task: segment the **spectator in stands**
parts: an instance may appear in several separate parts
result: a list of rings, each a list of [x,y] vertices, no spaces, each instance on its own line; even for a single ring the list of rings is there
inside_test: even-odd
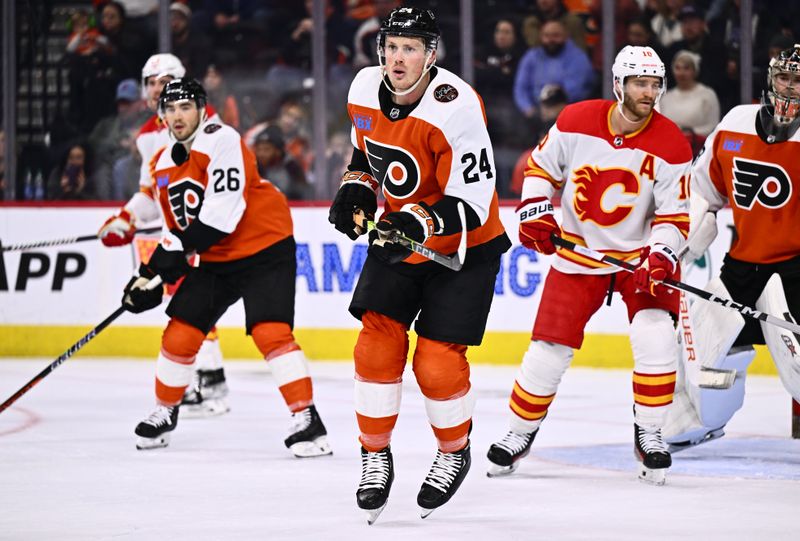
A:
[[[683,39],[682,26],[679,19],[679,15],[686,2],[683,0],[657,0],[657,6],[656,13],[651,20],[651,27],[657,40],[663,48],[668,48],[674,43]]]
[[[703,137],[707,136],[716,126],[720,119],[720,106],[718,98],[712,89],[696,80],[701,70],[701,61],[698,54],[685,50],[677,53],[672,60],[672,73],[676,86],[665,93],[660,102],[660,109],[662,113],[678,125],[681,129]]]
[[[378,64],[376,43],[377,35],[381,22],[394,8],[399,6],[399,0],[375,0],[374,5],[373,16],[367,18],[360,24],[355,33],[353,43],[353,66],[356,71],[364,67]],[[349,12],[360,11],[355,9],[350,9]],[[361,10],[365,10],[365,6],[359,6]]]
[[[244,134],[243,139],[246,145],[253,150],[256,136],[268,127],[273,125],[279,128],[284,141],[285,150],[303,169],[307,174],[310,170],[311,160],[309,145],[308,111],[300,102],[293,99],[287,99],[280,106],[278,115],[275,119],[262,121],[254,125]]]
[[[240,121],[238,105],[235,97],[229,90],[225,81],[222,73],[218,67],[212,64],[208,66],[205,76],[203,80],[203,85],[207,93],[209,103],[213,105],[224,123],[238,130],[240,129]]]
[[[108,41],[111,48],[117,73],[120,78],[133,78],[138,77],[142,66],[154,50],[153,43],[148,42],[142,33],[128,27],[126,23],[125,9],[122,4],[116,1],[110,1],[103,6],[100,13],[100,29]]]
[[[92,176],[92,167],[91,156],[88,144],[79,143],[71,146],[64,155],[59,165],[50,173],[47,183],[46,195],[48,200],[91,200],[96,198],[94,180]]]
[[[775,9],[775,2],[769,3],[762,0],[753,0],[752,5],[752,13],[751,18],[748,22],[752,33],[751,37],[753,46],[753,62],[755,66],[766,66],[769,60],[768,50],[770,40],[775,36],[784,35],[788,37],[792,36],[790,25],[783,21],[789,13],[789,5],[797,2],[781,2],[779,9]],[[711,34],[724,44],[726,48],[741,48],[740,0],[718,0],[713,2],[706,17],[707,23]],[[789,48],[795,43],[791,42]]]
[[[268,180],[277,187],[291,200],[309,199],[312,195],[311,188],[307,181],[302,167],[286,152],[284,139],[280,129],[276,126],[269,126],[255,137],[254,151],[257,161],[259,173],[261,177]]]
[[[111,189],[107,199],[117,201],[128,201],[136,193],[140,191],[139,178],[141,171],[141,157],[136,146],[135,141],[139,128],[132,128],[124,140],[124,146],[125,154],[118,158],[113,164],[111,171]],[[99,178],[97,174],[95,178]]]
[[[117,113],[101,119],[96,125],[89,136],[88,143],[92,150],[92,154],[96,157],[95,163],[96,193],[97,197],[104,200],[115,199],[111,182],[112,170],[116,161],[130,152],[130,147],[134,142],[130,139],[131,130],[137,130],[151,115],[144,102],[137,81],[133,79],[125,79],[117,85],[116,98]]]
[[[91,22],[89,14],[86,10],[80,9],[76,9],[69,18],[69,27],[70,33],[67,39],[66,52],[72,54],[83,56],[91,56],[100,53],[102,49],[107,49],[109,45],[108,40]]]
[[[513,100],[514,79],[520,59],[525,51],[513,22],[510,18],[500,18],[494,25],[492,43],[477,52],[475,64],[476,89],[486,103],[492,104],[486,109],[489,131],[494,144],[518,140],[519,136],[515,120],[518,113]]]
[[[541,37],[542,45],[528,50],[520,62],[514,82],[514,99],[519,110],[528,118],[532,118],[537,114],[538,99],[544,85],[555,84],[563,88],[570,102],[580,101],[590,96],[594,75],[588,56],[567,37],[566,29],[561,21],[554,20],[546,23],[542,28]]]
[[[624,45],[634,45],[628,41],[629,24],[633,21],[637,21],[641,16],[641,10],[636,0],[615,0],[614,13],[615,24],[613,25],[614,31],[614,45],[615,51],[619,51]],[[594,69],[599,72],[603,72],[603,54],[602,47],[599,43],[600,35],[598,27],[598,33],[591,38],[595,39],[595,46],[590,46],[589,51]],[[603,0],[587,0],[591,5],[590,17],[589,21],[594,25],[597,25],[596,21],[602,21],[602,12]]]
[[[681,50],[687,50],[695,53],[700,56],[703,68],[699,75],[698,80],[718,93],[724,90],[725,80],[725,64],[720,60],[726,58],[727,52],[724,46],[708,34],[703,12],[690,4],[681,9],[679,16],[682,31],[683,39],[674,42],[668,49],[664,61],[666,65],[671,65],[673,57]]]
[[[568,11],[561,0],[536,0],[536,6],[533,15],[524,18],[522,25],[522,33],[529,48],[538,47],[541,43],[541,33],[545,24],[550,21],[557,20],[561,22],[572,42],[581,49],[586,50],[586,41],[583,21],[576,15]]]
[[[205,74],[212,61],[212,47],[210,39],[202,32],[192,32],[192,12],[188,5],[178,2],[172,2],[169,7],[172,44],[172,53],[179,58],[186,69],[189,77],[198,78]]]
[[[659,56],[659,58],[664,58],[664,51],[660,44],[656,39],[651,26],[646,18],[635,18],[628,22],[626,29],[626,44],[634,46],[650,46]]]

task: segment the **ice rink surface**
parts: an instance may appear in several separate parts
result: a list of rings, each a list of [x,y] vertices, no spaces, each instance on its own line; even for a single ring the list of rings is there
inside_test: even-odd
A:
[[[85,359],[66,362],[0,416],[0,540],[268,540],[391,539],[526,540],[586,539],[599,540],[653,539],[800,540],[800,441],[789,439],[790,399],[776,378],[750,377],[745,405],[729,425],[726,438],[677,454],[665,487],[647,486],[636,479],[632,447],[632,397],[629,371],[569,370],[530,455],[513,476],[493,480],[485,477],[487,447],[506,431],[508,397],[516,367],[474,366],[472,380],[478,396],[472,436],[472,470],[454,499],[422,521],[415,498],[435,453],[435,443],[425,416],[421,396],[408,367],[400,417],[392,444],[396,475],[389,503],[375,526],[367,526],[364,513],[356,507],[354,494],[360,475],[351,363],[312,363],[317,406],[327,427],[334,456],[296,460],[283,445],[290,418],[264,362],[226,362],[232,412],[214,419],[181,419],[168,449],[136,451],[133,429],[152,409],[154,362]],[[6,399],[52,360],[5,360],[0,361],[0,400]]]

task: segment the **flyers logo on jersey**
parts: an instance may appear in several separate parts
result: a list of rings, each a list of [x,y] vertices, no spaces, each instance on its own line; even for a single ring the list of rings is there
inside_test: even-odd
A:
[[[382,143],[364,137],[366,154],[375,179],[383,186],[383,190],[386,195],[398,199],[405,199],[412,195],[420,185],[420,169],[417,160],[403,148]]]
[[[189,178],[186,178],[172,184],[168,187],[168,197],[171,210],[176,221],[182,231],[198,216],[204,197],[204,188],[201,183]]]
[[[792,193],[792,183],[786,171],[779,165],[738,158],[734,158],[733,178],[734,200],[740,208],[751,210],[756,200],[765,207],[774,209],[779,208],[787,203]]]
[[[585,166],[575,172],[574,182],[576,187],[573,205],[578,217],[582,221],[591,221],[602,227],[611,227],[625,220],[633,209],[633,205],[613,204],[614,200],[604,200],[612,186],[620,185],[623,195],[635,196],[639,194],[639,182],[637,177],[633,172],[623,169],[600,169],[590,166]]]

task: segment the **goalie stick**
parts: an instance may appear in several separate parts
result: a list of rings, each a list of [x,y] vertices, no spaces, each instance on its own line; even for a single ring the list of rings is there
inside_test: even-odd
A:
[[[87,344],[121,315],[127,310],[122,305],[74,344],[66,351],[35,376],[27,383],[0,405],[0,414],[4,411],[37,384],[46,376],[71,357]],[[161,276],[156,276],[145,285],[145,289],[153,289],[161,285],[162,281]]]
[[[406,237],[395,231],[388,234],[385,240],[389,242],[394,242],[402,245],[425,258],[444,266],[454,271],[459,271],[462,267],[465,260],[467,245],[467,235],[466,218],[463,203],[459,202],[457,208],[461,225],[461,236],[456,254],[449,256],[427,247],[423,244]],[[360,209],[355,215],[355,219],[357,226],[363,228],[366,220],[367,231],[375,229],[375,221],[367,220]]]
[[[41,248],[45,248],[86,241],[95,240],[100,237],[96,234],[82,236],[65,238],[53,240],[10,245],[8,246],[2,246],[2,252],[15,251],[20,251]],[[161,231],[161,227],[154,227],[135,230],[135,234],[146,234],[155,233]]]
[[[777,326],[800,335],[800,325],[772,315],[761,312],[751,307],[736,302],[731,299],[720,297],[709,292],[679,281],[668,279],[661,281],[655,281],[676,290],[693,294],[705,300],[737,311],[745,316]],[[551,235],[552,242],[561,248],[565,248],[590,259],[617,267],[632,273],[637,269],[632,264],[587,247],[581,246],[556,235]]]

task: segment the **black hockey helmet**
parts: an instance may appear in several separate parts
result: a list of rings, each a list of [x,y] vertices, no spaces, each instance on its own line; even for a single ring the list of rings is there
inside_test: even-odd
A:
[[[783,87],[787,84],[795,90],[795,94],[800,91],[800,44],[796,44],[792,47],[784,50],[775,57],[771,59],[768,68],[767,89],[762,96],[759,114],[763,128],[769,138],[769,142],[778,142],[787,140],[795,133],[800,125],[800,98],[782,88],[777,88],[777,82]]]
[[[165,110],[166,104],[177,101],[188,100],[194,101],[199,111],[207,105],[207,95],[203,86],[197,81],[193,79],[183,78],[179,78],[168,82],[164,87],[160,95],[158,103],[158,108],[159,114],[163,116]]]
[[[392,10],[389,14],[381,23],[377,38],[379,55],[382,55],[386,35],[423,38],[427,51],[436,51],[440,35],[440,31],[434,15],[432,11],[413,7],[399,7]]]

